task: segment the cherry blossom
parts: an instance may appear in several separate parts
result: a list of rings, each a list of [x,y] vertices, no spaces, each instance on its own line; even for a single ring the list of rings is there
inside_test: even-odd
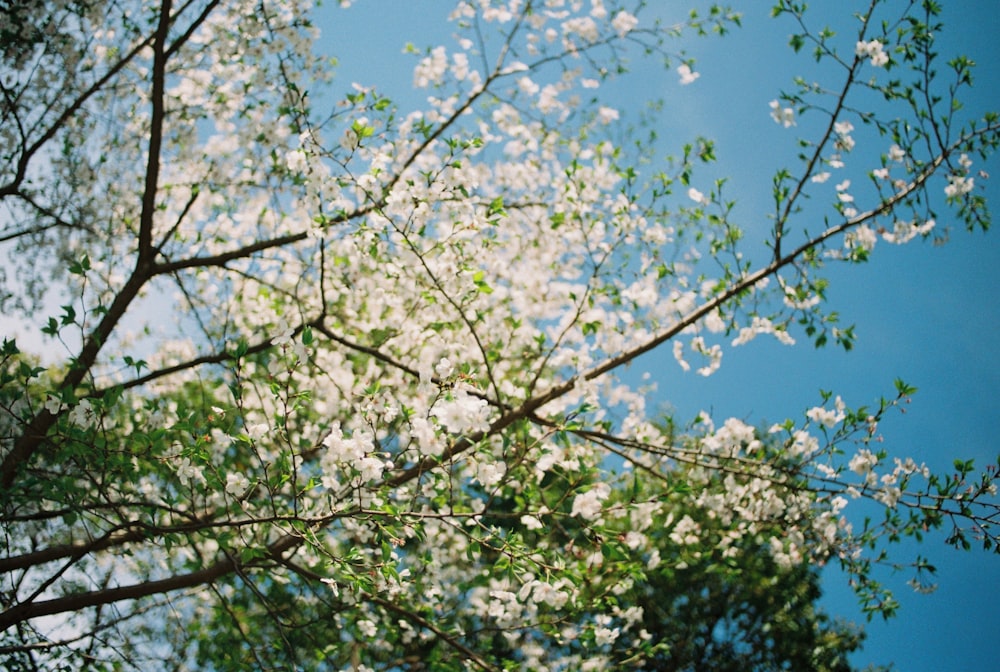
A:
[[[871,65],[881,68],[886,66],[889,61],[889,55],[884,51],[884,47],[881,41],[877,39],[866,41],[858,41],[855,50],[856,56],[869,58]]]
[[[700,73],[693,72],[688,64],[682,64],[675,69],[680,78],[680,85],[687,85],[692,83],[700,77]]]
[[[771,111],[770,115],[775,122],[780,124],[786,128],[788,128],[795,125],[795,113],[793,108],[789,107],[782,107],[778,100],[772,100],[769,104]]]

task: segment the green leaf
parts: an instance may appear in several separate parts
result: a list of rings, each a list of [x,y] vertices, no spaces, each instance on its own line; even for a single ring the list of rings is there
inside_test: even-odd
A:
[[[79,260],[71,263],[68,270],[71,274],[78,275],[84,275],[87,271],[91,270],[91,263],[88,255],[84,254]]]
[[[896,391],[900,397],[907,397],[911,396],[917,392],[918,388],[907,384],[902,380],[897,378],[894,382]]]
[[[494,290],[484,281],[486,271],[480,270],[473,274],[473,281],[476,286],[478,291],[485,294],[491,294]]]

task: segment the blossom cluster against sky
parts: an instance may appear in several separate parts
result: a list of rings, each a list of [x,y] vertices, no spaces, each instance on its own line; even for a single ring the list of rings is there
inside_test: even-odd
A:
[[[705,409],[716,417],[736,416],[755,423],[779,421],[818,404],[820,390],[832,390],[856,406],[891,395],[895,376],[919,388],[907,415],[883,423],[884,436],[894,451],[945,469],[954,457],[973,458],[983,467],[996,455],[993,424],[1000,416],[1000,361],[995,354],[1000,326],[996,279],[1000,261],[1000,243],[993,234],[969,233],[958,226],[946,245],[917,244],[899,248],[880,241],[869,263],[833,270],[829,296],[847,324],[857,324],[858,342],[850,354],[831,346],[817,351],[804,341],[792,348],[767,338],[726,353],[726,363],[710,378],[682,368],[671,352],[652,353],[633,367],[637,376],[648,370],[659,382],[659,394],[682,421]],[[793,111],[776,101],[809,56],[793,58],[786,44],[794,26],[768,18],[768,2],[744,7],[744,28],[722,39],[691,40],[683,45],[696,60],[665,71],[654,63],[636,62],[633,76],[602,89],[602,117],[609,123],[634,122],[648,97],[664,99],[658,130],[666,152],[701,133],[717,140],[718,172],[731,178],[727,186],[750,235],[767,236],[772,173],[781,165],[795,168],[795,132],[808,130],[809,119],[796,119]],[[890,663],[909,671],[988,669],[994,662],[991,643],[1000,627],[994,606],[1000,596],[1000,565],[992,554],[954,552],[936,538],[918,550],[939,568],[939,590],[932,595],[916,595],[905,587],[906,574],[887,575],[903,607],[890,623],[869,623],[866,648],[853,659],[858,666]],[[412,91],[414,56],[401,53],[409,42],[419,50],[450,40],[446,2],[437,9],[416,11],[404,0],[381,0],[321,13],[319,27],[332,51],[360,48],[370,55],[363,69],[338,69],[337,86],[374,85],[403,107],[427,94]],[[981,0],[946,9],[942,52],[966,53],[977,62],[976,85],[967,104],[974,109],[1000,108],[1000,54],[989,30],[1000,23],[1000,4]],[[831,613],[863,621],[843,576],[833,569],[826,574],[824,605]],[[849,9],[841,3],[818,4],[811,21],[850,30]],[[876,44],[856,44],[876,68],[885,64]],[[850,182],[839,176],[829,182],[843,202],[849,195]],[[703,185],[694,183],[687,196],[698,201],[712,185],[708,174]],[[983,179],[978,186],[1000,204],[1000,187]],[[684,10],[677,2],[658,9],[669,20],[670,12]]]
[[[869,264],[833,270],[829,296],[847,324],[856,323],[859,339],[853,352],[814,348],[803,341],[793,348],[765,338],[727,353],[723,367],[709,355],[710,378],[699,367],[685,367],[684,352],[656,352],[632,367],[637,375],[649,370],[659,383],[659,395],[685,421],[706,410],[716,417],[736,416],[753,423],[781,421],[819,403],[819,389],[832,390],[855,406],[892,394],[893,378],[899,377],[920,388],[906,416],[883,423],[884,434],[894,451],[945,469],[953,457],[975,458],[982,467],[997,453],[991,423],[1000,417],[1000,405],[994,392],[1000,383],[1000,366],[995,355],[1000,319],[996,298],[996,269],[1000,268],[1000,243],[993,234],[969,233],[957,228],[946,245],[916,244],[901,249],[879,241]],[[800,119],[777,99],[809,57],[792,58],[786,43],[793,26],[768,18],[768,3],[746,4],[743,29],[725,38],[684,42],[694,61],[665,70],[636,61],[633,76],[601,89],[601,120],[609,124],[634,122],[648,97],[665,101],[656,124],[666,152],[702,133],[717,140],[718,174],[730,176],[729,196],[739,200],[738,213],[750,235],[767,236],[772,171],[782,165],[795,169],[795,133],[807,133],[810,119]],[[940,568],[940,589],[932,596],[907,593],[904,573],[891,579],[903,606],[899,616],[888,624],[870,623],[868,645],[855,659],[856,665],[895,663],[901,671],[986,669],[994,662],[990,643],[1000,627],[994,606],[1000,596],[1000,566],[992,555],[951,551],[936,539],[919,550]],[[414,56],[402,53],[409,42],[418,50],[449,42],[448,2],[421,5],[419,12],[409,0],[378,0],[342,10],[327,5],[318,17],[324,47],[335,54],[363,49],[366,59],[344,59],[345,66],[337,71],[336,88],[375,85],[403,108],[421,104],[426,93],[412,90]],[[990,0],[969,1],[948,10],[941,51],[965,52],[979,63],[970,108],[1000,107],[1000,60],[989,30],[1000,23],[1000,6]],[[833,613],[860,620],[853,596],[836,570],[827,574],[825,606]],[[850,27],[850,11],[844,3],[817,3],[812,19],[817,26],[829,22],[841,31]],[[851,179],[833,175],[828,186],[849,207]],[[886,62],[879,45],[865,42],[855,46],[877,68]],[[715,175],[707,174],[686,193],[693,201],[704,199]],[[991,181],[950,186],[954,189],[983,188],[1000,204],[1000,189]],[[656,7],[665,16],[687,9],[679,2]],[[840,135],[852,143],[851,128],[843,124]]]

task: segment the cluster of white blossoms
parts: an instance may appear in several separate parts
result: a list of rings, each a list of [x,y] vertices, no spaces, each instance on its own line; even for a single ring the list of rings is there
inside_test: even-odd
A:
[[[773,120],[786,128],[788,128],[795,125],[795,112],[793,108],[789,107],[783,107],[778,99],[770,101],[769,106],[771,110],[770,114]]]
[[[881,232],[882,239],[893,244],[904,244],[919,236],[926,236],[932,232],[936,224],[935,220],[931,219],[921,223],[913,221],[896,221],[891,230],[886,230]]]
[[[730,343],[734,346],[739,346],[751,342],[757,335],[768,334],[773,336],[781,343],[787,345],[795,345],[795,339],[786,329],[780,328],[774,324],[772,320],[759,316],[754,316],[751,321],[751,324],[740,328],[737,337]]]
[[[639,22],[637,17],[624,10],[620,10],[615,16],[612,21],[612,25],[619,37],[624,37],[631,32],[637,27]]]
[[[831,428],[842,422],[846,416],[845,410],[846,406],[840,396],[837,396],[834,405],[834,409],[828,409],[824,407],[816,407],[809,409],[806,413],[807,418],[827,428]]]
[[[433,49],[430,55],[422,59],[419,64],[414,70],[413,81],[414,87],[421,89],[441,83],[447,70],[449,65],[447,51],[444,46],[438,46]]]
[[[855,54],[859,57],[869,59],[871,64],[875,67],[883,67],[887,65],[889,61],[889,55],[885,52],[883,43],[879,39],[874,39],[869,41],[858,41],[855,48]]]
[[[335,489],[347,482],[355,486],[361,486],[381,478],[385,470],[392,467],[392,462],[377,452],[372,432],[362,429],[354,430],[349,437],[344,435],[339,423],[336,422],[322,442],[324,450],[321,460],[322,475],[321,482],[325,488]]]
[[[800,563],[808,557],[821,561],[830,555],[839,553],[850,542],[851,526],[840,513],[848,501],[828,499],[818,511],[811,495],[796,488],[786,488],[782,472],[758,465],[746,471],[747,458],[762,449],[763,445],[754,428],[734,418],[728,420],[716,430],[708,416],[702,414],[702,422],[709,430],[699,443],[699,450],[691,458],[698,466],[692,473],[694,483],[700,483],[694,503],[714,526],[721,526],[722,533],[709,531],[687,513],[674,524],[674,516],[669,514],[663,526],[670,529],[670,538],[676,545],[702,549],[708,536],[722,557],[731,557],[739,552],[739,543],[750,535],[759,534],[762,526],[777,525],[788,532],[768,540],[774,558],[780,566],[787,567]],[[804,461],[813,459],[821,449],[820,442],[805,429],[793,429],[784,447],[785,454]],[[841,416],[843,410],[829,412],[821,408],[812,410],[811,415],[829,422]],[[785,425],[775,425],[768,432],[773,435],[789,431]],[[714,485],[713,474],[722,471],[721,487]]]
[[[926,479],[930,477],[930,470],[924,463],[918,464],[911,458],[902,459],[894,458],[892,471],[879,475],[877,470],[880,460],[871,450],[866,448],[858,451],[849,461],[848,468],[863,479],[861,483],[847,488],[846,493],[853,498],[861,497],[863,492],[874,491],[873,498],[888,507],[896,507],[911,477],[915,475]]]
[[[437,402],[430,411],[431,415],[436,418],[442,426],[452,433],[466,435],[484,432],[489,429],[489,419],[490,411],[487,401],[480,397],[473,396],[466,387],[456,387],[449,396]]]
[[[960,173],[953,173],[947,176],[948,184],[945,188],[945,195],[949,198],[956,198],[971,192],[975,185],[974,178],[968,175],[972,162],[968,155],[964,153],[959,158],[959,164],[962,170]]]

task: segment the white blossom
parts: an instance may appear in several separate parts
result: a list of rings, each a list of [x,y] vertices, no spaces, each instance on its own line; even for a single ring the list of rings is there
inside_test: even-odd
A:
[[[610,495],[610,487],[605,483],[598,483],[586,492],[576,495],[574,498],[571,511],[571,515],[581,517],[588,520],[594,520],[601,514],[602,508],[602,502]]]
[[[608,124],[619,119],[619,113],[616,109],[605,106],[601,106],[598,110],[598,118],[602,124]]]
[[[612,26],[616,31],[619,37],[623,37],[630,32],[635,29],[638,24],[638,19],[633,15],[624,10],[617,13],[612,20]]]
[[[687,63],[683,63],[675,69],[680,78],[680,85],[688,85],[694,82],[700,77],[700,73],[694,72]]]
[[[242,473],[231,472],[227,474],[226,479],[225,491],[234,496],[242,496],[249,486],[251,481]]]
[[[778,100],[772,100],[769,104],[771,111],[770,115],[775,122],[780,124],[787,128],[795,125],[795,115],[794,110],[790,107],[782,107]]]
[[[688,189],[687,194],[688,198],[700,204],[707,204],[708,200],[704,194],[700,191],[693,187]]]
[[[868,449],[861,449],[851,459],[848,466],[850,470],[859,475],[867,475],[877,465],[878,461],[877,457]]]

